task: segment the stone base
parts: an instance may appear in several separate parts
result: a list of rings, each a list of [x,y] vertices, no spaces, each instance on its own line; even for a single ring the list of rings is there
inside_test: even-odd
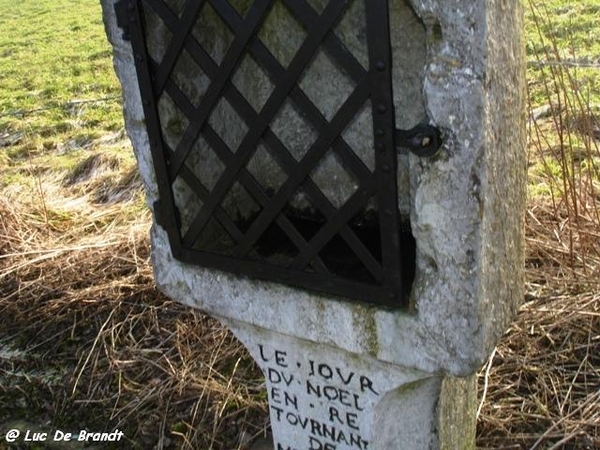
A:
[[[269,401],[274,450],[398,450],[475,449],[475,419],[476,397],[475,376],[464,378],[446,377],[386,363],[369,356],[353,354],[333,347],[287,336],[243,323],[221,319],[243,343],[264,372]]]

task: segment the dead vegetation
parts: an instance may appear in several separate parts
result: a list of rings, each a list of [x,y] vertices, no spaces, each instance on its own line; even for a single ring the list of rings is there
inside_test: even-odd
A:
[[[122,448],[239,448],[264,431],[266,414],[261,375],[243,349],[218,322],[167,299],[154,288],[149,260],[148,213],[144,212],[132,221],[131,205],[118,201],[124,192],[140,192],[139,180],[129,175],[131,168],[118,168],[110,158],[90,157],[66,176],[63,184],[51,179],[40,179],[45,201],[34,195],[28,202],[22,194],[0,200],[0,313],[3,325],[0,335],[0,424],[19,419],[41,426],[50,425],[69,430],[125,430],[128,441]],[[91,193],[100,187],[111,194],[112,202],[100,201]]]
[[[120,156],[130,149],[111,138],[107,146],[120,146],[117,152],[107,150],[99,141],[77,165],[60,173],[32,163],[25,165],[30,184],[6,183],[0,202],[0,430],[17,420],[38,427],[58,427],[69,430],[124,430],[127,440],[121,448],[241,450],[268,430],[268,415],[263,377],[243,347],[216,321],[164,297],[154,287],[149,259],[148,227],[150,223],[134,162]],[[544,190],[531,196],[527,216],[527,296],[517,319],[479,375],[478,449],[600,450],[600,230],[598,170],[598,144],[585,120],[568,120],[560,108],[530,121],[530,186]],[[569,138],[556,141],[558,131]]]
[[[480,374],[480,395],[483,399],[478,422],[478,445],[482,448],[532,450],[600,449],[600,154],[595,110],[575,87],[576,83],[568,67],[552,66],[544,78],[547,100],[546,113],[541,116],[532,111],[529,126],[530,195],[526,219],[526,298],[518,317]]]
[[[566,202],[548,203],[536,199],[528,208],[526,220],[527,249],[526,270],[527,279],[525,303],[512,326],[480,374],[480,396],[483,400],[478,422],[478,447],[494,449],[526,449],[531,450],[600,449],[600,229],[592,207],[582,208],[576,219],[566,211]],[[587,198],[581,190],[581,198]]]
[[[154,288],[149,260],[149,215],[139,204],[139,179],[131,175],[132,167],[117,163],[110,157],[92,156],[61,177],[41,177],[32,194],[7,190],[0,202],[0,313],[3,325],[0,335],[0,424],[19,419],[35,424],[69,429],[124,430],[128,441],[122,448],[193,449],[242,449],[268,429],[268,414],[262,376],[242,346],[214,320],[165,298]],[[598,230],[594,221],[581,215],[577,224],[539,202],[528,210],[527,300],[513,326],[481,372],[478,447],[488,449],[600,449],[600,316]],[[585,261],[572,256],[586,253]],[[570,244],[574,231],[579,238]]]
[[[506,449],[600,449],[600,371],[599,335],[600,311],[600,297],[596,294],[572,294],[544,295],[527,302],[502,343],[498,346],[481,375],[480,393],[486,392],[485,402],[479,418],[479,434],[478,445],[483,448]]]

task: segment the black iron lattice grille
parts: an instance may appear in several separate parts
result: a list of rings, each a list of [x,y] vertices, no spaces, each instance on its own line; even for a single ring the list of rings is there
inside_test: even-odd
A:
[[[412,277],[414,245],[406,226],[402,226],[397,206],[395,130],[390,69],[391,59],[387,0],[187,0],[123,0],[117,7],[121,24],[127,27],[132,43],[160,196],[154,214],[168,233],[174,256],[182,261],[287,283],[355,299],[392,306],[405,306]]]

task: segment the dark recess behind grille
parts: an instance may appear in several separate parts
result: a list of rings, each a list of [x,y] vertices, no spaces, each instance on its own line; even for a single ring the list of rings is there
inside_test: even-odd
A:
[[[243,17],[228,0],[187,1],[175,12],[162,0],[123,0],[117,4],[118,19],[132,43],[160,197],[155,206],[156,221],[167,231],[174,256],[182,261],[297,286],[342,297],[393,307],[406,307],[414,276],[415,244],[408,221],[400,217],[397,206],[395,130],[390,67],[391,57],[387,0],[330,0],[321,15],[303,0],[254,0]],[[332,113],[321,110],[299,85],[310,64],[321,54],[338,70],[348,88]],[[275,5],[304,28],[306,36],[284,64],[258,36]],[[369,57],[367,68],[350,52],[334,30],[355,3],[364,1],[366,41]],[[289,102],[305,125],[319,132],[302,154],[293,153],[274,131],[278,112]],[[355,116],[363,113],[369,104],[374,140],[371,169],[342,136]],[[222,35],[231,35],[228,49],[220,59],[202,46],[193,30],[197,22],[208,14],[209,8],[216,24],[226,25]],[[233,79],[241,64],[262,71],[269,89],[260,102],[245,97],[243,80]],[[332,197],[315,173],[326,158],[348,188],[339,197]],[[267,186],[251,163],[257,153],[280,174],[279,186]],[[221,132],[216,113],[242,124],[239,137]],[[218,164],[210,180],[197,171],[205,154]],[[163,48],[152,49],[150,34],[160,28],[168,38]],[[197,67],[197,72],[190,71],[190,83],[184,79],[181,67]],[[199,80],[207,80],[201,96],[197,91]],[[303,208],[297,199],[300,194],[307,200]]]

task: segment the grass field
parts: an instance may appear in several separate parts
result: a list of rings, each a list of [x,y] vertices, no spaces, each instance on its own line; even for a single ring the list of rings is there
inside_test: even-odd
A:
[[[154,449],[246,449],[248,443],[267,432],[268,414],[262,376],[243,348],[217,322],[165,298],[153,286],[149,255],[148,229],[150,222],[130,146],[123,130],[119,85],[113,73],[110,49],[104,35],[99,3],[83,0],[0,1],[0,383],[0,435],[12,428],[124,431],[127,441],[121,448]],[[600,120],[600,6],[597,0],[525,2],[530,118],[528,122],[529,198],[527,217],[527,292],[521,312],[479,376],[478,449],[600,449]],[[0,438],[0,450],[8,445]]]
[[[2,1],[2,13],[0,17],[0,90],[3,94],[0,98],[0,114],[3,133],[21,133],[11,138],[18,141],[7,147],[8,157],[31,156],[46,152],[58,153],[66,145],[83,147],[93,140],[122,129],[122,117],[120,105],[116,100],[120,95],[119,87],[112,70],[111,51],[107,44],[98,5],[94,2],[64,2],[53,0],[43,0],[34,2],[17,2]]]

